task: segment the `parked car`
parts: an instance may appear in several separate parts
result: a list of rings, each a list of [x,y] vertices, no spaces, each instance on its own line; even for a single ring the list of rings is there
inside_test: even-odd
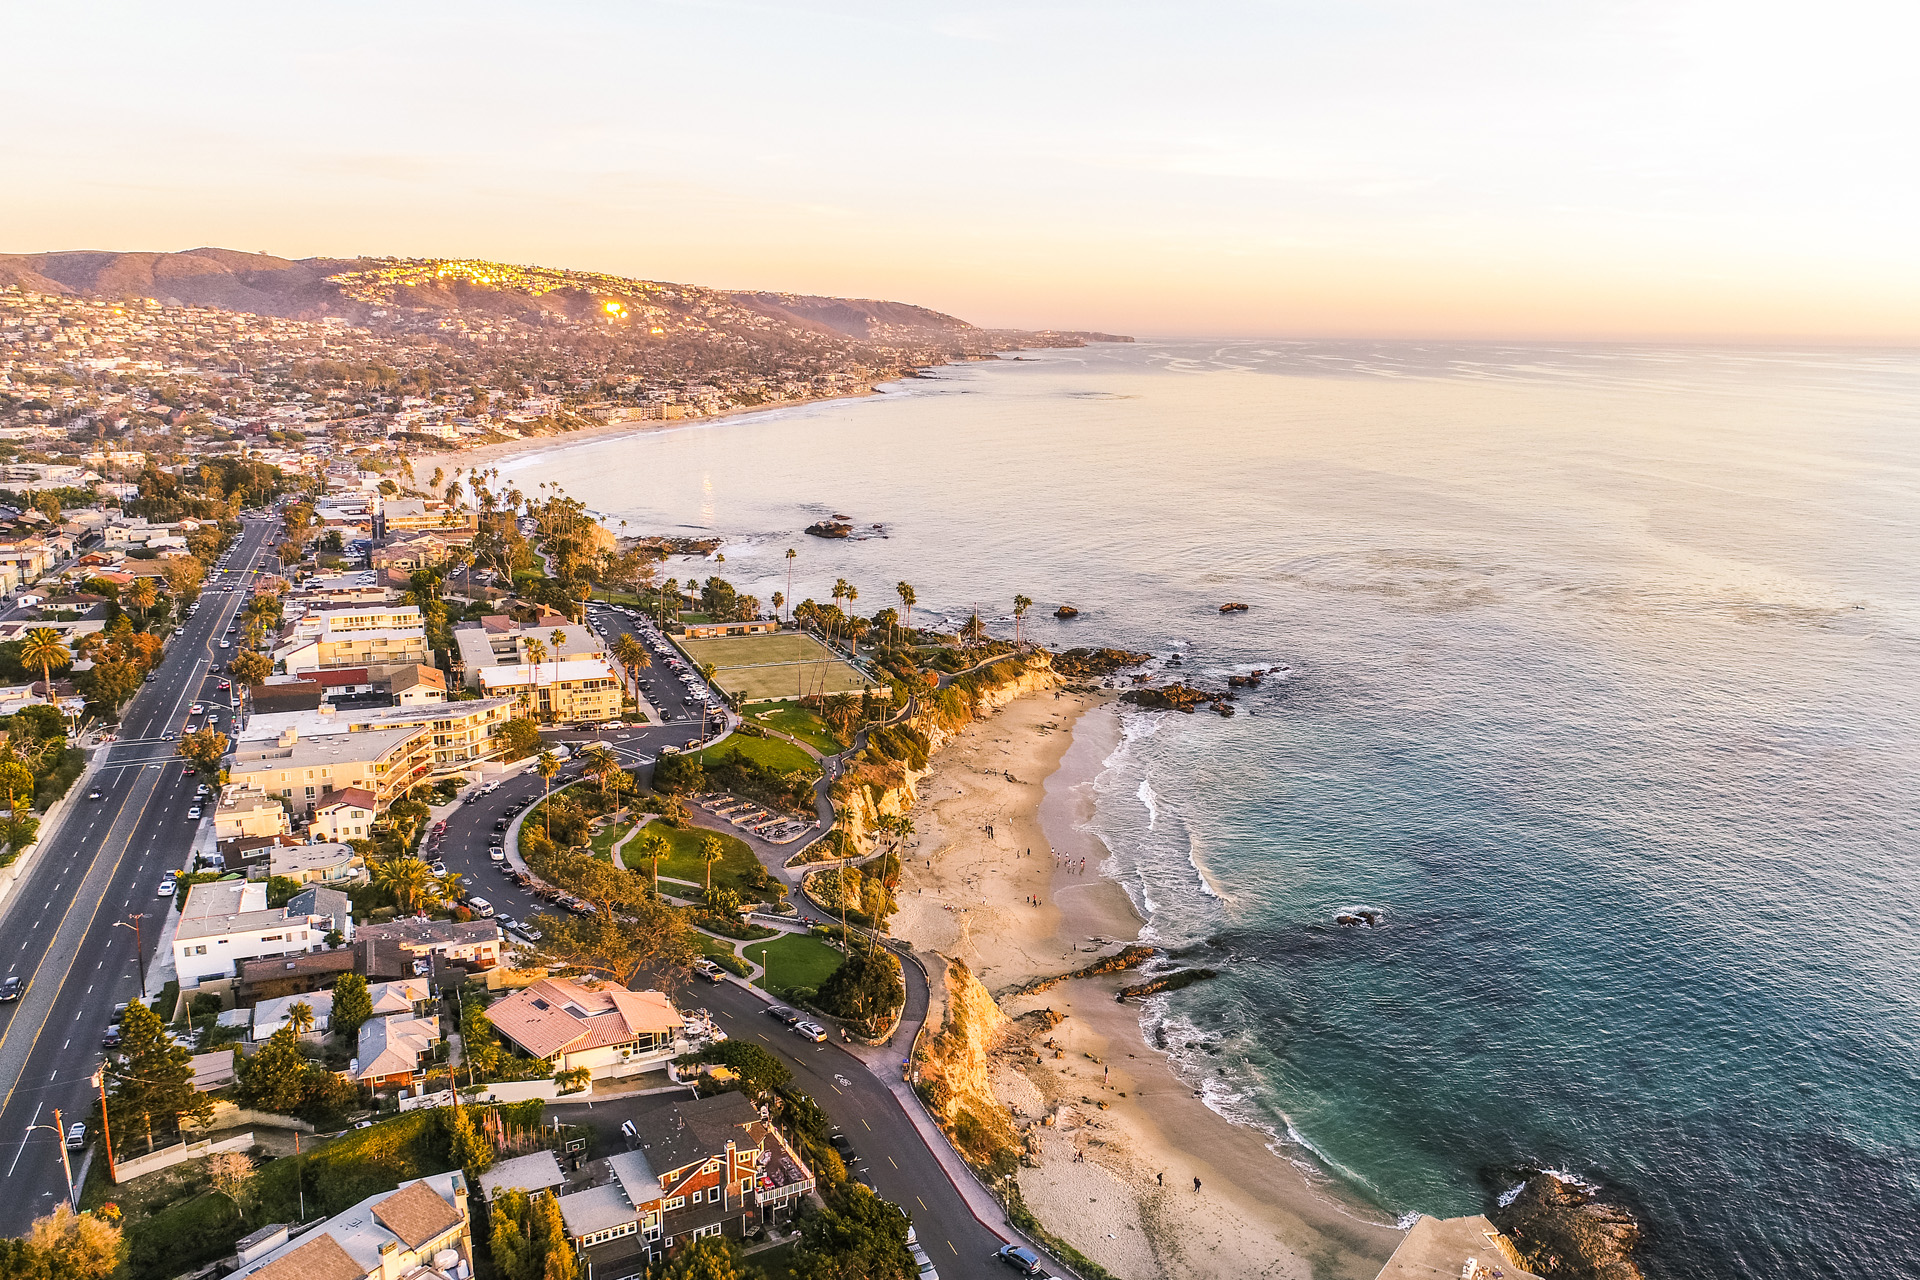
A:
[[[18,1000],[24,989],[24,979],[19,974],[13,974],[0,981],[0,1002],[10,1002]]]
[[[502,818],[495,821],[492,828],[496,832],[505,832],[511,824],[508,818]]]
[[[763,1010],[766,1014],[790,1026],[801,1017],[795,1010],[784,1006],[773,1005]]]
[[[800,1021],[794,1023],[791,1029],[803,1038],[816,1043],[826,1040],[828,1033],[824,1027],[811,1021]]]
[[[1007,1265],[1021,1275],[1036,1275],[1041,1274],[1038,1256],[1029,1249],[1008,1244],[998,1249],[993,1256],[997,1260]]]
[[[441,860],[435,860],[430,865],[430,869],[435,875],[444,876],[448,874],[447,864]]]
[[[176,882],[170,878],[163,881],[157,889],[157,897],[168,898],[174,896],[176,889]]]
[[[722,982],[725,976],[725,972],[719,965],[709,958],[702,957],[695,960],[692,966],[694,973],[716,984]]]
[[[495,910],[491,904],[484,898],[474,897],[467,900],[466,905],[475,915],[485,918],[494,916]]]
[[[83,1122],[75,1122],[68,1129],[65,1141],[68,1150],[83,1150],[86,1144],[87,1125]]]
[[[494,846],[489,849],[489,859],[496,864],[505,862],[506,857],[504,848],[500,846]]]
[[[909,1245],[910,1253],[913,1258],[916,1267],[918,1280],[938,1280],[938,1272],[925,1250],[917,1244]]]
[[[187,812],[188,819],[193,820],[199,820],[202,816],[202,807],[196,804],[190,807]]]

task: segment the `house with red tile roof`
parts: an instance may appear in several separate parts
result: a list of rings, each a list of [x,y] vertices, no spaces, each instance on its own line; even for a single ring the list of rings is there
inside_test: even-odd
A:
[[[544,978],[493,1003],[485,1010],[496,1031],[527,1056],[551,1062],[556,1070],[588,1069],[600,1077],[642,1062],[673,1056],[685,1029],[685,1020],[666,995],[657,991],[631,991],[615,985],[591,986],[566,978]]]

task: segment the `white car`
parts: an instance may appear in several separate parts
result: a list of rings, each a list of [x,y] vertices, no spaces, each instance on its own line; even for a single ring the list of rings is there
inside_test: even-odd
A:
[[[201,818],[203,810],[201,806],[196,804],[188,809],[187,816],[190,820],[197,820]]]
[[[505,853],[504,848],[495,846],[489,850],[489,857],[492,862],[497,863],[503,863],[505,860]]]
[[[495,910],[491,903],[484,898],[474,897],[467,900],[466,904],[475,915],[484,918],[489,918],[495,915]]]
[[[157,896],[163,898],[169,898],[175,895],[176,889],[176,882],[170,878],[162,881],[157,890]]]
[[[231,648],[230,642],[225,639],[221,639],[219,646],[222,649],[227,649]]]

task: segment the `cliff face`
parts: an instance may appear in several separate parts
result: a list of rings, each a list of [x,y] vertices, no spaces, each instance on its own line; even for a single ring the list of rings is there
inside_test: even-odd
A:
[[[917,802],[917,783],[931,772],[931,764],[917,768],[899,761],[868,759],[848,770],[834,787],[834,800],[839,808],[841,829],[864,850],[880,817],[907,813]],[[929,708],[910,722],[912,728],[926,735],[930,757],[969,724],[1029,693],[1051,690],[1063,684],[1047,653],[1030,654],[1016,673],[969,688],[970,699]]]
[[[984,987],[962,961],[948,960],[945,976],[945,1004],[938,1031],[929,1034],[916,1061],[916,1082],[929,1108],[962,1155],[977,1167],[1002,1172],[1016,1164],[1021,1147],[1007,1108],[995,1098],[990,1072],[990,1055],[1012,1025]]]

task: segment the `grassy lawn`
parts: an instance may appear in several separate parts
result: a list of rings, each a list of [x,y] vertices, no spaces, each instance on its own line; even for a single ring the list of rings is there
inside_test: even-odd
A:
[[[633,829],[634,823],[629,820],[621,820],[605,826],[591,838],[590,844],[595,856],[605,859],[610,858],[612,846]]]
[[[737,751],[747,759],[783,773],[799,770],[816,777],[820,771],[816,761],[797,745],[780,739],[758,738],[735,734],[722,743],[704,750],[699,754],[703,764],[711,763],[716,757]]]
[[[747,900],[759,896],[758,891],[750,887],[760,884],[763,871],[749,847],[738,838],[703,828],[680,830],[657,824],[656,829],[668,839],[672,851],[660,861],[660,876],[685,880],[704,887],[706,880],[706,865],[700,857],[702,842],[710,835],[718,836],[724,847],[722,857],[713,867],[713,886],[735,889]],[[622,853],[632,855],[628,865],[645,874],[651,874],[651,862],[639,857],[638,847],[631,846]]]
[[[774,991],[801,986],[817,988],[837,969],[845,958],[841,952],[827,943],[810,935],[784,934],[779,939],[749,944],[741,953],[758,965],[769,967]],[[767,986],[764,977],[759,985]]]
[[[845,749],[845,744],[838,740],[821,717],[798,703],[789,701],[756,708],[750,713],[750,719],[767,727],[778,730],[808,743],[825,754],[836,754]]]

